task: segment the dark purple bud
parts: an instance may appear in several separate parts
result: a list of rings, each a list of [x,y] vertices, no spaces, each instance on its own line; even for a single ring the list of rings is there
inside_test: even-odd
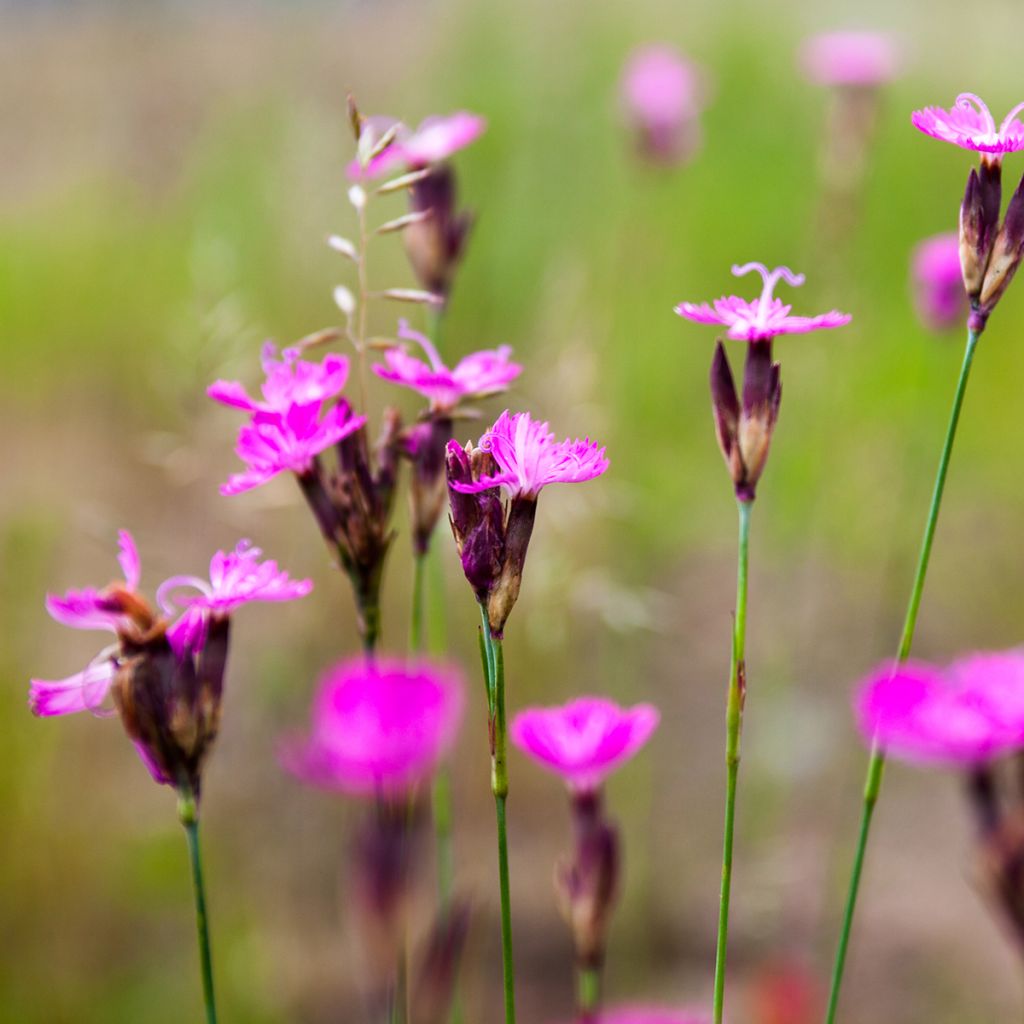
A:
[[[468,936],[470,914],[468,902],[457,901],[437,919],[432,929],[413,989],[410,1007],[410,1024],[446,1024],[455,993],[459,966]]]
[[[735,443],[726,460],[740,501],[752,501],[768,455],[772,434],[777,420],[781,398],[780,365],[772,361],[772,348],[770,340],[756,340],[749,343],[744,370],[743,397]]]
[[[993,832],[997,826],[1000,818],[999,803],[996,791],[995,780],[991,767],[980,764],[969,772],[966,779],[969,797],[980,834],[985,836]]]
[[[446,446],[452,437],[452,420],[443,416],[420,424],[407,434],[406,452],[412,463],[413,470],[410,491],[410,503],[414,552],[419,556],[425,554],[444,507],[447,492],[446,479]]]
[[[478,518],[478,503],[476,495],[465,494],[449,486],[449,495],[452,529],[460,549],[464,539],[476,523]],[[469,456],[463,446],[453,439],[448,442],[445,452],[446,458],[447,479],[449,483],[471,484],[473,479]]]
[[[998,229],[1001,200],[1001,173],[999,165],[982,162],[977,170],[972,169],[969,175],[960,214],[960,260],[965,289],[970,299],[975,302],[980,295]]]
[[[710,382],[713,412],[719,445],[728,464],[736,439],[740,409],[734,380],[723,344],[719,341],[716,345],[711,367]]]
[[[487,608],[492,634],[496,637],[501,637],[506,622],[518,598],[528,548],[534,525],[537,505],[536,497],[520,496],[512,499],[505,531],[505,555],[500,576],[488,599]]]
[[[333,551],[337,541],[338,520],[332,502],[324,487],[322,468],[318,458],[316,459],[311,470],[297,477],[302,492],[327,543]]]
[[[994,243],[981,290],[979,307],[987,315],[995,306],[1012,280],[1020,264],[1024,247],[1024,179],[1023,177],[1008,205],[1006,216]]]

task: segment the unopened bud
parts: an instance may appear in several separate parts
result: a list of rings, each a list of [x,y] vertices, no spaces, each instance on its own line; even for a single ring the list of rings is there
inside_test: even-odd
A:
[[[443,510],[447,494],[446,475],[446,447],[452,435],[452,421],[448,418],[438,418],[420,424],[407,434],[406,447],[413,469],[410,487],[410,502],[414,551],[418,555],[424,555],[428,549],[432,535]]]
[[[996,237],[980,293],[980,306],[987,314],[994,308],[1016,273],[1024,253],[1024,177],[1009,202],[1004,221]]]
[[[504,626],[518,598],[528,548],[534,525],[537,503],[535,497],[519,496],[513,499],[509,511],[505,537],[505,555],[500,575],[489,597],[487,605],[488,617],[492,633],[496,638],[502,635]]]
[[[1001,165],[982,162],[978,170],[972,169],[969,175],[960,214],[960,259],[965,289],[972,302],[980,297],[998,228],[1001,202]]]

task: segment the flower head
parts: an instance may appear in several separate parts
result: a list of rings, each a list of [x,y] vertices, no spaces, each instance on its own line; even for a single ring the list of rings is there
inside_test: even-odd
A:
[[[407,321],[401,320],[397,337],[418,344],[426,356],[427,362],[410,355],[403,346],[386,350],[383,357],[385,365],[375,364],[372,369],[382,379],[413,389],[428,399],[434,412],[451,412],[463,399],[484,397],[505,391],[521,372],[522,366],[510,360],[511,348],[505,345],[495,350],[483,350],[464,357],[451,370],[444,364],[432,342],[424,335],[410,328]]]
[[[755,271],[762,277],[764,283],[761,295],[752,302],[733,296],[719,298],[712,305],[683,302],[676,307],[676,314],[695,322],[725,326],[729,337],[735,340],[751,341],[768,340],[778,335],[807,333],[818,329],[839,327],[849,324],[851,316],[834,310],[814,317],[790,316],[791,307],[772,295],[774,289],[781,278],[794,287],[802,285],[805,279],[802,274],[796,274],[787,267],[779,267],[769,271],[764,264],[753,262],[742,265],[733,265],[732,272],[736,277]]]
[[[699,71],[670,44],[651,44],[634,50],[624,67],[621,84],[621,95],[626,114],[637,129],[644,153],[659,161],[673,163],[690,155],[699,143],[697,119],[703,105],[703,85]]]
[[[281,764],[299,779],[314,785],[359,795],[383,793],[390,796],[403,795],[428,778],[454,743],[463,708],[463,686],[460,674],[454,668],[425,661],[410,664],[394,658],[354,659],[335,666],[321,681],[313,703],[309,738],[286,740],[280,751]]]
[[[933,330],[940,330],[958,325],[966,313],[967,305],[961,267],[959,233],[952,232],[928,237],[915,247],[911,259],[911,277],[917,311],[925,326]]]
[[[654,731],[660,720],[659,712],[652,705],[644,704],[625,709],[611,701],[595,697],[582,697],[556,707],[527,709],[515,716],[510,726],[510,738],[521,750],[547,768],[561,775],[575,792],[595,791],[612,772],[641,749]]]
[[[962,93],[957,97],[955,105],[949,110],[936,107],[928,107],[912,113],[911,123],[924,133],[934,138],[949,142],[962,148],[990,155],[997,163],[1003,154],[1024,150],[1024,125],[1017,117],[1024,108],[1024,103],[1017,104],[997,127],[989,109],[979,97],[971,93]]]
[[[863,31],[840,31],[819,34],[807,39],[801,50],[801,62],[805,73],[811,81],[824,86],[871,87],[881,85],[894,77],[899,70],[900,62],[899,50],[893,38],[883,33]]]
[[[347,357],[331,352],[319,363],[302,360],[300,348],[285,348],[280,359],[276,359],[276,348],[272,342],[267,342],[262,351],[262,363],[266,378],[262,385],[263,401],[251,398],[241,382],[218,380],[207,389],[208,396],[224,404],[251,412],[284,413],[293,405],[310,405],[335,397],[341,393],[347,381],[349,366]]]
[[[453,481],[451,486],[461,493],[472,494],[500,486],[506,487],[513,497],[536,498],[542,488],[548,484],[581,482],[593,479],[603,474],[609,467],[604,448],[589,439],[557,441],[547,423],[534,420],[528,412],[511,414],[506,410],[480,440],[480,448],[492,456],[499,472],[468,483]]]
[[[463,110],[447,116],[432,116],[425,119],[414,132],[401,124],[394,140],[362,168],[356,160],[349,167],[349,177],[354,178],[368,177],[374,178],[393,171],[404,165],[416,169],[446,160],[456,152],[475,141],[486,129],[486,119]]]
[[[904,760],[956,765],[981,763],[1024,747],[1024,653],[1016,651],[971,655],[956,661],[945,670],[920,662],[880,666],[862,684],[855,699],[855,711],[860,731],[867,741],[876,741],[891,755]]]
[[[240,430],[235,452],[249,468],[244,472],[232,475],[220,490],[223,495],[234,495],[261,485],[282,472],[291,471],[301,476],[311,471],[317,455],[360,429],[366,422],[365,416],[355,416],[346,402],[340,400],[321,418],[321,404],[293,405],[283,412],[253,412],[249,421]]]

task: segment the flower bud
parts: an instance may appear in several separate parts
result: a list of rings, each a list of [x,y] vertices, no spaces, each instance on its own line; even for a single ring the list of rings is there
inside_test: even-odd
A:
[[[993,309],[1013,278],[1024,254],[1024,177],[1009,202],[1004,221],[995,239],[980,294],[980,307],[987,314]]]
[[[511,501],[505,533],[505,555],[500,575],[488,599],[487,608],[492,634],[496,637],[501,637],[506,622],[518,598],[526,556],[535,521],[537,502],[534,496],[517,496]]]
[[[457,901],[438,917],[431,931],[423,960],[413,988],[410,1006],[410,1024],[444,1024],[448,1020],[453,1000],[460,961],[465,948],[469,925],[470,912],[468,902]]]
[[[405,435],[406,453],[411,460],[413,468],[410,489],[410,502],[414,551],[418,557],[427,553],[430,541],[442,512],[447,494],[446,477],[446,446],[451,439],[453,423],[449,417],[431,419],[418,425]]]
[[[571,859],[560,864],[556,870],[555,887],[560,909],[571,930],[578,965],[585,969],[599,969],[603,963],[611,914],[617,896],[620,868],[620,852],[617,828],[604,818],[599,792],[575,793],[572,806],[575,848]]]
[[[1001,202],[1001,174],[1000,165],[982,161],[978,170],[972,169],[969,175],[960,214],[960,259],[965,289],[972,302],[977,301],[981,294],[998,227]]]

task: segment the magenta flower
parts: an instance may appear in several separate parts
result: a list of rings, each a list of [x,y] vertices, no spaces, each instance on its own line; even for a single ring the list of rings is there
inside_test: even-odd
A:
[[[319,363],[302,360],[300,348],[285,348],[279,361],[276,357],[276,348],[272,342],[267,342],[263,347],[261,359],[266,378],[262,385],[263,401],[251,398],[241,382],[218,380],[207,389],[208,396],[226,405],[250,412],[285,413],[294,405],[310,405],[335,397],[341,393],[347,381],[349,365],[346,356],[330,353]]]
[[[696,121],[703,105],[703,91],[701,77],[696,68],[669,44],[653,44],[638,48],[631,54],[624,68],[621,85],[622,102],[627,115],[638,131],[643,148],[647,155],[666,162],[673,162],[689,156],[700,142]]]
[[[249,469],[233,476],[219,489],[224,496],[234,495],[261,485],[282,472],[291,471],[301,476],[312,471],[317,455],[360,429],[366,422],[365,416],[354,416],[346,401],[339,401],[321,418],[321,404],[293,405],[285,412],[255,412],[248,423],[241,428],[235,451]]]
[[[860,731],[868,742],[876,741],[890,754],[903,760],[957,765],[980,763],[1024,747],[1024,651],[1012,651],[990,654],[974,654],[956,661],[945,671],[921,662],[879,666],[861,686],[855,700],[855,711]]]
[[[850,323],[851,316],[834,310],[814,317],[790,316],[791,306],[772,296],[775,286],[781,278],[793,286],[801,286],[806,278],[801,274],[796,274],[787,267],[778,267],[770,272],[764,264],[753,262],[742,265],[734,265],[732,271],[735,276],[742,276],[753,271],[760,274],[764,283],[761,295],[751,302],[735,296],[722,297],[714,302],[713,306],[683,302],[676,307],[676,314],[695,322],[725,326],[729,337],[735,340],[754,341],[769,340],[778,335],[807,333],[818,329],[839,327]]]
[[[660,714],[653,705],[643,704],[624,709],[610,700],[594,697],[581,697],[562,706],[526,709],[514,717],[510,729],[510,738],[522,751],[544,766],[562,776],[575,792],[588,792],[597,789],[611,773],[640,750],[651,736],[660,721]]]
[[[464,709],[462,675],[453,667],[425,661],[410,664],[395,658],[355,659],[337,664],[322,680],[313,701],[311,728],[308,738],[286,740],[280,749],[280,764],[302,781],[321,787],[358,795],[379,794],[401,796],[428,778],[452,746]]]
[[[998,128],[986,104],[977,96],[971,93],[962,93],[957,98],[955,105],[949,111],[934,106],[913,112],[911,119],[913,125],[926,134],[966,149],[992,155],[997,163],[1003,154],[1024,150],[1024,125],[1016,118],[1024,108],[1024,103],[1017,104],[1007,115]]]
[[[479,448],[493,457],[499,471],[470,482],[453,481],[450,486],[462,494],[473,494],[504,485],[514,497],[535,499],[541,489],[548,484],[581,482],[593,479],[603,474],[609,467],[604,448],[586,438],[557,442],[547,423],[533,420],[529,413],[510,414],[506,409],[480,441]]]
[[[900,62],[899,48],[891,37],[883,33],[863,31],[839,31],[816,35],[806,40],[801,50],[801,63],[808,78],[815,83],[826,86],[871,87],[880,85],[892,79],[899,70]]]
[[[586,1018],[587,1024],[710,1024],[710,1015],[697,1013],[667,1007],[633,1004],[607,1008]]]
[[[415,390],[430,401],[432,412],[450,413],[462,399],[486,397],[505,391],[522,371],[521,365],[510,361],[511,347],[502,346],[495,350],[482,350],[461,359],[452,370],[444,364],[432,342],[424,335],[410,328],[406,320],[399,323],[398,337],[419,344],[430,362],[425,362],[410,355],[404,347],[396,347],[386,350],[383,357],[386,365],[374,364],[373,371],[382,379]]]
[[[914,248],[911,261],[911,276],[917,311],[925,326],[933,330],[941,330],[958,325],[967,313],[967,302],[961,267],[959,235],[955,232],[927,237]]]
[[[365,169],[360,167],[358,161],[352,161],[348,170],[350,178],[375,178],[400,168],[403,164],[414,170],[445,160],[477,139],[486,128],[486,119],[463,110],[447,116],[432,116],[425,119],[414,132],[401,125],[394,141],[368,163]]]

